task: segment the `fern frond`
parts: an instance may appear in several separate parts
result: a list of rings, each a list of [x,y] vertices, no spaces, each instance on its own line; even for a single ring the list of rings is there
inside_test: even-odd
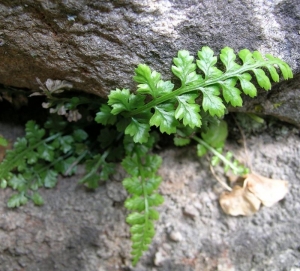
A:
[[[25,133],[25,137],[17,139],[12,150],[8,150],[5,159],[0,165],[0,182],[2,188],[6,188],[7,185],[18,192],[12,195],[8,201],[7,205],[11,208],[26,204],[29,198],[37,205],[43,205],[43,200],[36,190],[41,187],[52,188],[56,185],[58,175],[61,174],[69,175],[74,173],[74,164],[78,157],[82,157],[82,153],[77,153],[77,148],[83,141],[87,139],[87,133],[81,129],[74,129],[70,135],[65,135],[61,132],[56,131],[52,133],[40,127],[33,120],[26,123]],[[56,124],[56,129],[59,127]],[[66,174],[67,170],[70,173]]]
[[[128,215],[126,220],[131,226],[130,233],[131,231],[132,249],[132,263],[134,267],[144,252],[146,251],[153,238],[155,231],[153,221],[159,219],[159,214],[153,207],[157,206],[163,203],[163,197],[157,193],[154,192],[159,186],[161,182],[161,177],[157,176],[156,173],[162,161],[160,157],[156,155],[139,156],[138,154],[134,153],[129,155],[123,160],[122,165],[127,172],[131,176],[123,180],[123,185],[125,188],[132,196],[125,201],[125,207],[132,212]]]
[[[243,64],[236,63],[237,57],[232,48],[226,47],[221,50],[220,59],[224,67],[224,71],[217,68],[218,58],[214,54],[213,50],[205,45],[198,53],[198,59],[194,63],[194,57],[190,55],[188,51],[184,50],[179,51],[177,56],[173,60],[172,73],[181,80],[181,86],[174,90],[174,84],[169,81],[163,81],[160,74],[144,64],[140,64],[135,70],[134,80],[139,84],[136,94],[131,93],[128,89],[118,89],[110,93],[108,103],[111,107],[111,111],[106,107],[101,108],[101,113],[97,114],[96,120],[104,124],[113,119],[112,115],[121,115],[128,120],[127,125],[124,129],[126,134],[131,135],[135,143],[145,143],[148,139],[151,125],[158,127],[162,133],[176,133],[177,126],[181,124],[192,128],[201,127],[200,107],[195,100],[201,100],[203,110],[213,116],[222,117],[228,104],[235,106],[242,106],[242,93],[254,97],[257,93],[256,86],[251,82],[254,77],[259,86],[266,90],[271,88],[271,80],[278,82],[279,78],[278,70],[280,70],[285,80],[293,77],[292,72],[287,63],[270,55],[263,56],[257,51],[252,53],[246,49],[242,50],[237,54]],[[146,102],[150,96],[150,102]]]

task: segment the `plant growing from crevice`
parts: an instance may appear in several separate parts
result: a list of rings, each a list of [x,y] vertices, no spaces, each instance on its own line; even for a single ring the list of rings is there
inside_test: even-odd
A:
[[[156,191],[162,181],[157,172],[162,160],[158,155],[152,153],[153,147],[159,139],[157,131],[173,136],[175,146],[186,146],[192,141],[197,141],[197,153],[199,158],[209,151],[213,154],[211,164],[215,165],[221,162],[224,167],[225,172],[229,170],[238,175],[248,174],[249,170],[238,162],[230,151],[224,154],[224,146],[228,131],[227,124],[222,120],[228,106],[243,106],[242,93],[254,98],[258,93],[253,81],[254,77],[259,86],[268,91],[271,87],[270,79],[278,83],[280,70],[285,80],[293,77],[290,67],[283,61],[270,55],[263,56],[257,51],[251,53],[248,49],[240,50],[238,62],[232,48],[226,47],[221,50],[220,62],[209,47],[203,47],[199,52],[196,62],[187,50],[181,50],[173,60],[172,72],[177,78],[174,83],[162,80],[160,74],[144,64],[137,65],[133,79],[138,85],[135,93],[126,88],[113,90],[109,95],[107,103],[97,103],[94,98],[88,110],[82,109],[81,104],[90,104],[88,99],[83,97],[59,98],[61,91],[60,86],[69,87],[69,83],[62,81],[48,81],[41,89],[48,99],[42,106],[60,115],[65,115],[68,121],[76,121],[55,132],[54,126],[45,124],[45,128],[41,128],[31,121],[26,126],[26,136],[15,143],[14,150],[8,152],[6,158],[0,165],[0,178],[2,186],[8,185],[19,192],[9,199],[8,207],[15,207],[25,203],[30,198],[37,204],[43,203],[40,197],[35,191],[39,186],[50,187],[55,186],[57,174],[74,174],[77,164],[84,163],[86,167],[86,174],[80,182],[90,188],[96,188],[101,180],[107,180],[114,171],[114,163],[118,160],[129,175],[122,182],[130,196],[125,202],[125,206],[130,212],[126,220],[131,225],[133,266],[137,263],[151,242],[155,232],[153,221],[159,219],[159,213],[153,208],[163,203],[163,197]],[[99,137],[94,142],[89,137],[84,124],[96,106],[101,109],[95,115]],[[77,117],[70,117],[70,112],[77,112]]]

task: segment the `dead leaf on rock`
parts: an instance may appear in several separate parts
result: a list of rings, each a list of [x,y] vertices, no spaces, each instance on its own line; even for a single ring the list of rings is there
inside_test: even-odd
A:
[[[225,213],[234,216],[242,215],[247,216],[251,215],[255,213],[259,210],[261,203],[266,206],[269,207],[273,205],[284,198],[288,191],[288,182],[281,180],[275,180],[264,177],[257,174],[251,173],[246,176],[243,183],[243,187],[239,186],[235,186],[231,192],[223,192],[220,197],[219,201],[222,208]]]
[[[235,186],[231,192],[223,192],[220,197],[219,201],[222,208],[225,213],[233,216],[244,215],[242,216],[247,216],[251,215],[255,213],[259,210],[261,202],[258,198],[251,193],[247,188],[238,186]]]
[[[288,182],[283,180],[270,179],[253,173],[249,174],[245,180],[246,185],[247,189],[251,192],[261,201],[263,205],[269,207],[273,205],[284,198],[288,191]]]

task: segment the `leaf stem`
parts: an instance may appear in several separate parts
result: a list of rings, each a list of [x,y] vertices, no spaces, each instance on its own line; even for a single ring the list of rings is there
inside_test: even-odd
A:
[[[137,154],[138,158],[140,162],[138,164],[139,173],[141,181],[142,189],[143,189],[144,203],[145,203],[144,216],[145,219],[143,236],[141,244],[141,251],[143,248],[146,235],[148,229],[149,217],[149,207],[148,196],[145,185],[145,178],[143,164],[141,157]]]
[[[111,150],[108,150],[104,152],[101,156],[97,162],[93,167],[92,170],[79,181],[79,183],[85,183],[87,179],[95,173],[106,158],[108,155],[110,151]]]
[[[231,161],[230,161],[220,153],[218,152],[212,147],[203,140],[198,137],[194,135],[191,138],[195,140],[196,141],[201,144],[210,151],[227,165],[235,172],[239,172],[238,166],[237,168]]]

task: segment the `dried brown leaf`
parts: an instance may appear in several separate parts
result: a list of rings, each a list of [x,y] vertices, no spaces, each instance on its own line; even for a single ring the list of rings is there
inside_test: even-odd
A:
[[[223,192],[221,195],[219,200],[221,207],[225,213],[234,216],[242,215],[245,216],[249,216],[255,213],[259,210],[261,202],[258,198],[251,193],[247,188],[238,186],[235,186],[231,192]]]
[[[288,191],[288,182],[283,180],[278,180],[270,179],[253,173],[248,175],[248,176],[245,180],[245,182],[247,189],[251,192],[261,201],[263,205],[269,207],[273,205],[284,198]]]

